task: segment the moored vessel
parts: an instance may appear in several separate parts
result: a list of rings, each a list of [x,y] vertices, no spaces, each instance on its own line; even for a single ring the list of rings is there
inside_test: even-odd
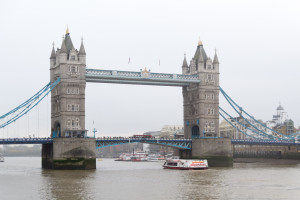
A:
[[[207,160],[189,160],[176,158],[172,158],[167,160],[166,161],[163,166],[165,169],[169,169],[186,170],[195,170],[208,169],[208,164]]]
[[[0,154],[0,162],[4,162],[4,158],[2,154]]]

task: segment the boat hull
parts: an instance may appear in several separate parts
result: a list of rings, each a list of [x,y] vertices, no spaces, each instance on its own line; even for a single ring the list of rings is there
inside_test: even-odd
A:
[[[175,158],[177,159],[172,159],[166,160],[166,161],[163,166],[163,168],[168,169],[185,170],[199,170],[208,169],[208,165],[207,160],[187,160],[181,159]]]
[[[164,169],[168,169],[181,170],[203,170],[208,169],[208,167],[202,168],[193,168],[181,167],[177,167],[163,166]]]

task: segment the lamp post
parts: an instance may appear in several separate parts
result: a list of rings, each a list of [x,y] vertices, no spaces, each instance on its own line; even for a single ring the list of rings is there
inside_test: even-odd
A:
[[[95,133],[98,131],[94,128],[92,132],[94,133],[94,139],[95,137]]]

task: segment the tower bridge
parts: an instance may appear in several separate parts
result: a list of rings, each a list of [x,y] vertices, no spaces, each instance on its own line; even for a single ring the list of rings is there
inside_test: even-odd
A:
[[[246,113],[253,121],[257,121],[240,107],[220,88],[219,79],[219,62],[216,52],[213,59],[207,56],[201,41],[197,45],[196,51],[189,65],[184,55],[182,67],[182,74],[164,73],[155,73],[146,68],[136,72],[128,71],[93,69],[86,67],[86,51],[82,40],[79,50],[74,48],[68,28],[60,48],[55,50],[53,46],[50,58],[50,83],[27,101],[4,115],[0,116],[0,120],[12,116],[5,122],[0,125],[1,129],[22,117],[42,100],[51,91],[51,138],[41,138],[37,139],[29,138],[0,139],[0,144],[42,144],[42,167],[49,169],[96,169],[96,148],[100,148],[133,142],[139,142],[173,147],[178,149],[174,152],[184,158],[207,158],[211,166],[232,166],[233,160],[233,145],[291,145],[298,146],[299,144],[289,141],[275,141],[275,137],[254,126],[250,121],[244,118],[247,123],[252,125],[248,127],[242,124],[238,127],[229,122],[233,126],[247,136],[249,134],[239,128],[243,125],[245,129],[250,127],[255,134],[254,140],[235,140],[220,137],[219,126],[219,114],[223,117],[228,116],[233,120],[235,119],[220,107],[219,111],[219,95],[220,91],[229,103],[242,118],[242,113]],[[183,107],[184,139],[141,139],[133,138],[111,139],[102,139],[88,138],[85,126],[85,88],[87,82],[125,84],[152,85],[182,87]],[[287,137],[275,131],[276,137],[281,139]]]
[[[51,91],[51,137],[54,138],[53,144],[43,144],[43,166],[46,168],[56,168],[55,164],[69,157],[80,157],[80,159],[92,164],[88,166],[83,163],[83,168],[95,168],[95,151],[96,147],[115,144],[118,142],[123,143],[128,141],[115,141],[91,142],[91,138],[84,140],[86,136],[85,123],[85,88],[87,82],[148,85],[171,86],[182,87],[184,116],[184,131],[185,139],[193,140],[193,150],[191,147],[191,141],[183,143],[179,141],[174,142],[159,140],[143,141],[163,145],[172,145],[181,149],[190,149],[190,151],[178,151],[177,153],[184,157],[224,156],[229,161],[224,165],[232,165],[232,151],[230,139],[219,138],[219,115],[218,111],[219,101],[219,62],[216,52],[213,60],[207,55],[200,40],[195,54],[189,65],[184,55],[182,67],[182,74],[154,73],[145,68],[137,72],[112,70],[94,69],[86,68],[86,54],[84,45],[82,40],[78,51],[74,48],[69,31],[67,31],[61,45],[56,51],[53,46],[50,58],[50,81],[54,82],[60,77],[60,83]],[[214,146],[211,150],[203,149],[205,141],[204,137],[216,137],[210,140],[209,144]],[[71,152],[77,148],[81,149],[81,155],[75,155]],[[88,151],[89,158],[84,156]]]

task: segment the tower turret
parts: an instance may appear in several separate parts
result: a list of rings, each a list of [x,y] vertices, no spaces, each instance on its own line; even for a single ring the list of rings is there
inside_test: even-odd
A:
[[[219,72],[219,63],[216,49],[215,48],[215,53],[213,61],[213,67],[216,72]]]
[[[183,74],[187,74],[189,70],[188,69],[188,65],[186,59],[186,55],[184,52],[184,58],[182,66],[182,72]]]
[[[79,58],[79,62],[83,63],[81,64],[86,64],[86,54],[85,49],[83,43],[83,37],[81,40],[81,44],[80,49],[78,54]]]
[[[59,63],[65,63],[67,60],[67,49],[65,43],[65,39],[63,38],[60,51],[59,52]]]
[[[50,68],[53,68],[55,66],[56,62],[56,56],[54,47],[54,43],[53,42],[53,46],[50,58]]]
[[[204,69],[206,64],[207,56],[205,51],[203,47],[203,44],[201,40],[199,40],[195,54],[193,59],[195,60],[196,66],[196,71],[198,71],[198,72]]]

